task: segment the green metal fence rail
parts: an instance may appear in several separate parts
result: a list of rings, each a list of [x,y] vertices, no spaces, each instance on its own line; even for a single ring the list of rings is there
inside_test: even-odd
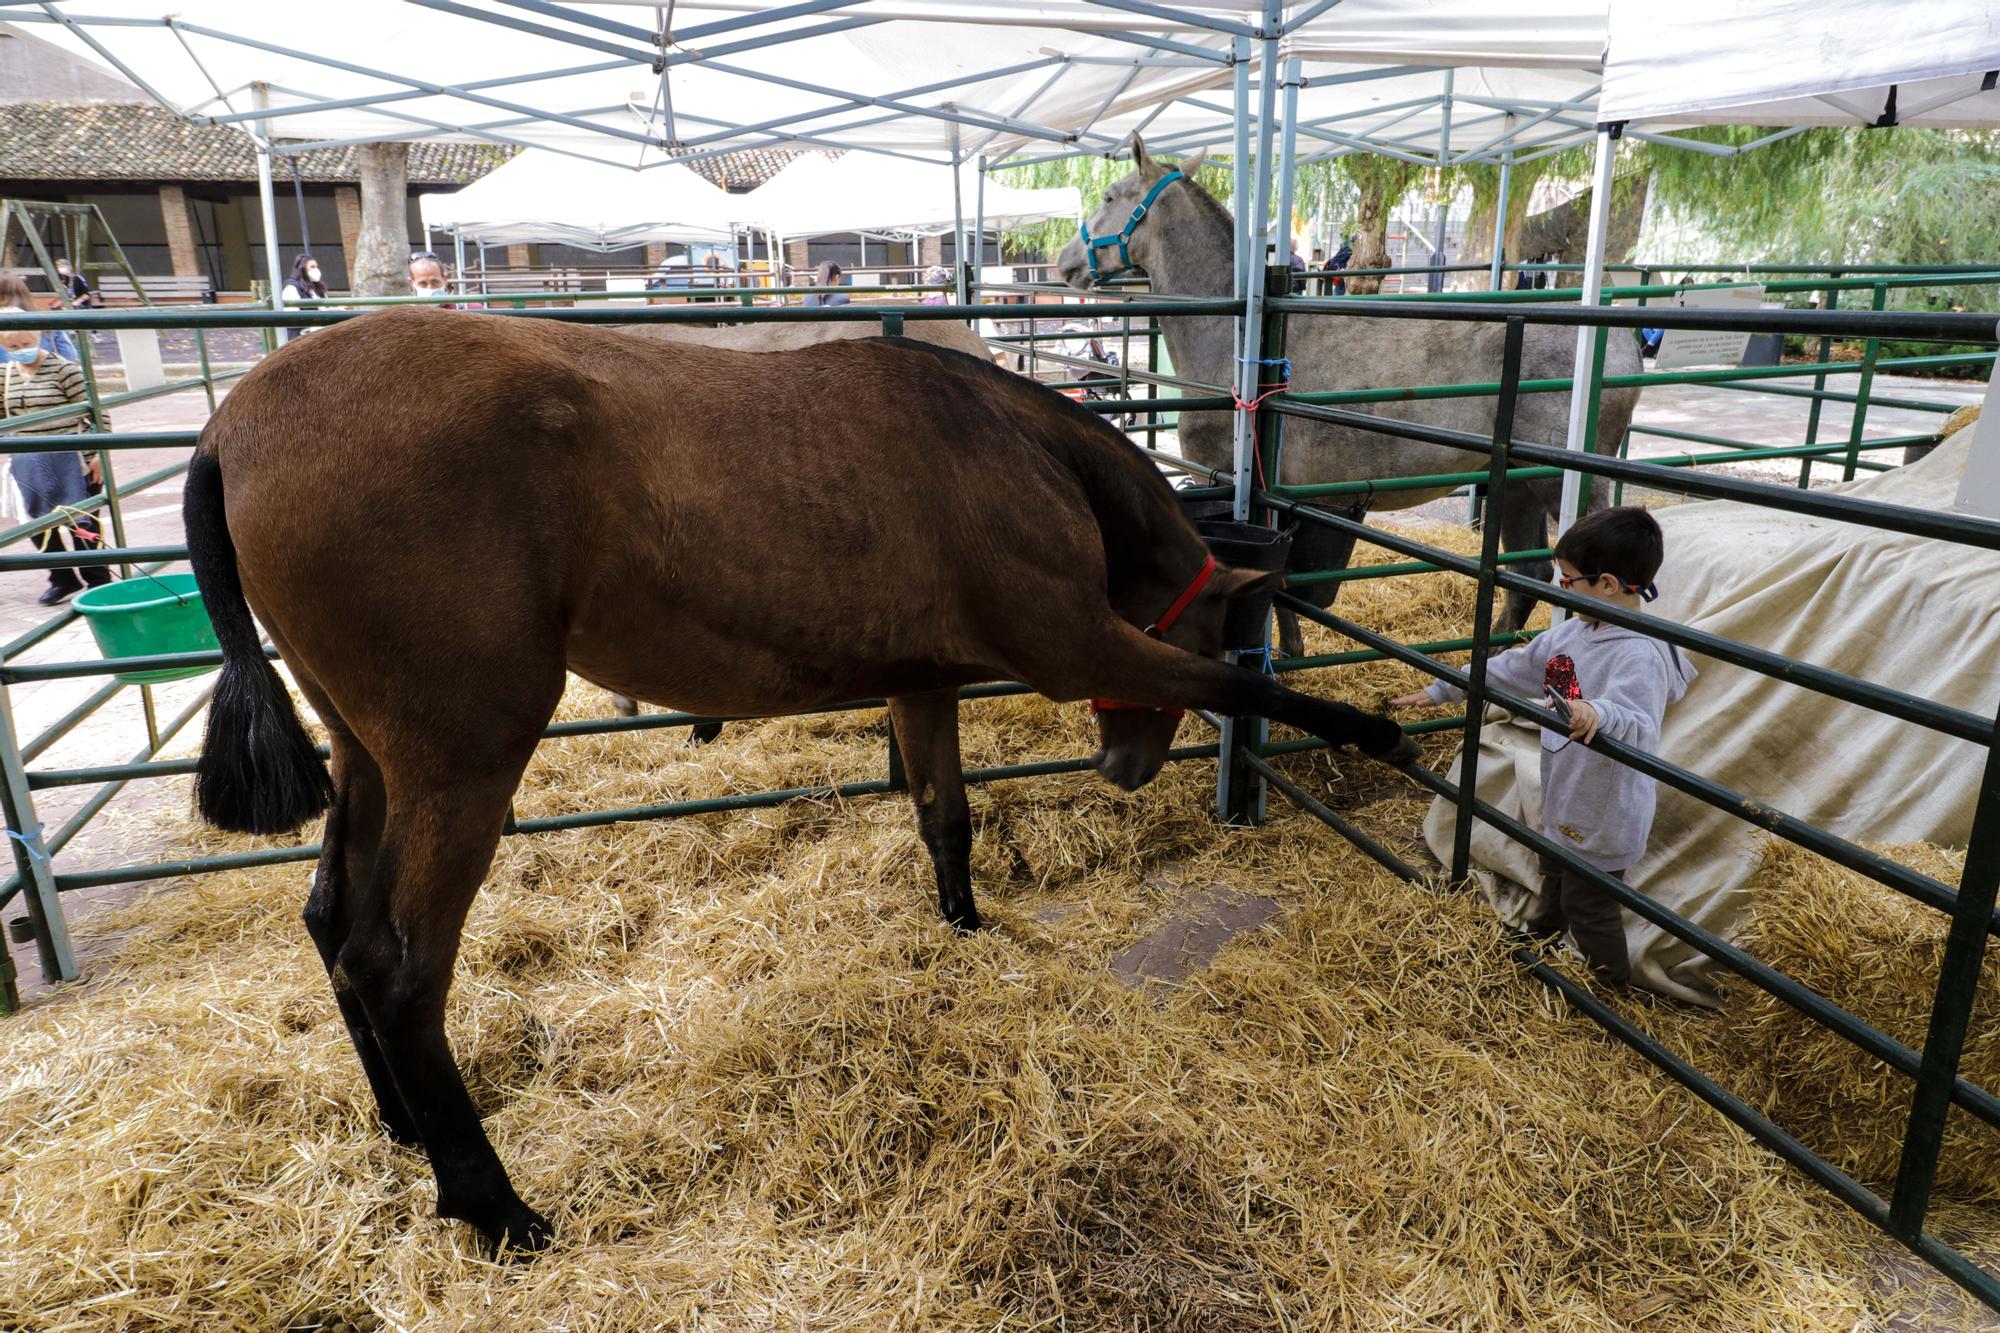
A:
[[[1644,615],[1625,613],[1524,578],[1511,568],[1548,551],[1501,552],[1489,518],[1478,557],[1467,557],[1322,509],[1322,501],[1373,491],[1482,489],[1499,512],[1513,483],[1575,470],[1662,492],[1734,500],[2000,550],[2000,524],[1714,474],[1713,467],[1772,459],[1800,460],[1802,488],[1815,462],[1873,471],[1880,451],[1936,442],[1936,434],[1865,435],[1870,406],[1948,412],[1946,405],[1872,394],[1876,374],[1990,364],[1991,352],[1881,358],[1881,339],[1992,345],[1994,317],[1885,310],[1887,292],[1940,284],[2000,284],[1996,268],[1878,271],[1730,265],[1701,271],[1783,274],[1766,291],[1838,293],[1867,290],[1874,309],[1742,312],[1638,306],[1580,307],[1568,291],[1328,298],[1287,296],[1292,273],[1267,275],[1264,356],[1281,355],[1289,319],[1366,316],[1505,323],[1508,347],[1500,378],[1489,382],[1316,392],[1303,387],[1270,396],[1256,436],[1267,476],[1275,478],[1277,436],[1286,418],[1314,419],[1457,448],[1472,455],[1465,470],[1419,478],[1249,488],[1255,514],[1338,528],[1391,553],[1389,562],[1292,578],[1292,587],[1424,574],[1473,578],[1477,594],[1471,635],[1407,645],[1285,593],[1280,604],[1359,646],[1272,662],[1285,674],[1395,659],[1468,689],[1465,715],[1410,725],[1410,733],[1459,731],[1472,758],[1460,783],[1419,770],[1411,778],[1461,806],[1451,879],[1464,880],[1474,818],[1568,861],[1567,851],[1475,799],[1478,736],[1487,700],[1548,726],[1557,720],[1484,680],[1489,653],[1529,636],[1493,632],[1493,599],[1520,590],[1839,700],[1993,749],[1997,720]],[[1956,1072],[1982,946],[2000,927],[2000,777],[1989,760],[1963,881],[1957,889],[1655,756],[1600,738],[1594,747],[1675,789],[1732,813],[1953,918],[1926,1044],[1905,1044],[1615,880],[1598,885],[1621,903],[1912,1080],[1911,1108],[1897,1186],[1887,1200],[1842,1173],[1530,951],[1519,952],[1525,970],[1979,1298],[2000,1309],[2000,1282],[1923,1229],[1945,1116],[1951,1106],[2000,1127],[2000,1098]],[[1512,409],[1520,394],[1571,391],[1572,379],[1522,380],[1520,342],[1528,324],[1778,331],[1819,340],[1819,355],[1801,366],[1605,376],[1600,364],[1579,387],[1593,397],[1605,388],[1695,385],[1810,399],[1804,442],[1784,447],[1649,426],[1635,431],[1705,449],[1646,461],[1578,453],[1512,438]],[[47,974],[73,975],[58,895],[94,886],[311,860],[318,848],[300,845],[158,863],[58,869],[57,857],[127,783],[185,775],[193,763],[161,754],[205,705],[206,690],[162,723],[145,695],[146,743],[122,763],[30,767],[127,687],[111,679],[21,743],[11,696],[22,685],[217,662],[215,652],[69,661],[23,660],[78,618],[68,609],[0,648],[0,790],[16,864],[0,903],[21,897],[36,928]],[[801,307],[770,304],[771,288],[667,296],[674,305],[606,305],[633,293],[518,293],[488,301],[492,314],[602,324],[881,320],[892,333],[911,320],[988,320],[1027,327],[990,340],[1061,372],[1100,366],[1056,346],[1083,335],[1041,327],[1064,320],[1116,320],[1119,398],[1085,403],[1144,438],[1172,430],[1178,412],[1234,410],[1235,392],[1162,369],[1160,320],[1192,315],[1242,317],[1245,302],[1031,288],[1051,304]],[[1226,813],[1257,820],[1270,787],[1401,876],[1422,879],[1422,872],[1307,792],[1276,761],[1324,747],[1317,739],[1269,741],[1261,719],[1211,719],[1224,730],[1216,743],[1175,748],[1174,761],[1215,760]],[[179,429],[61,438],[0,434],[0,456],[89,446],[107,461],[105,488],[92,502],[110,513],[116,541],[98,553],[0,553],[0,572],[96,563],[153,573],[186,556],[182,546],[130,546],[119,509],[126,498],[179,476],[184,462],[120,484],[108,463],[124,449],[192,447],[199,432]],[[340,301],[321,309],[180,309],[0,316],[0,328],[318,328],[366,315],[368,302]],[[835,784],[508,821],[509,836],[766,806],[792,800],[886,794],[902,787],[891,741],[887,776]],[[1497,424],[1490,434],[1449,430],[1356,411],[1368,403],[1492,396]],[[551,724],[547,738],[691,726],[716,719],[673,713]],[[1194,494],[1229,496],[1244,479],[1149,446],[1154,461],[1195,480]],[[1082,771],[1089,761],[1072,757],[968,771],[973,783]],[[34,812],[37,792],[90,793],[54,833],[44,833]],[[1845,431],[1818,438],[1826,403],[1853,407]],[[1862,362],[1829,360],[1834,338],[1867,340]],[[1606,295],[1643,301],[1681,289],[1647,282]],[[962,690],[966,700],[1007,696],[1026,687],[1004,682]],[[32,538],[41,523],[0,531],[0,549]],[[138,397],[93,399],[91,414],[101,428],[106,408]],[[168,387],[213,389],[237,370]],[[881,708],[882,700],[859,700],[813,712]],[[1439,660],[1444,654],[1469,654],[1464,670]],[[1148,347],[1143,368],[1132,364],[1134,343]],[[1854,393],[1827,386],[1854,375]]]
[[[1579,873],[1628,909],[1880,1060],[1912,1082],[1904,1146],[1892,1195],[1886,1199],[1845,1174],[1525,948],[1517,955],[1532,975],[1979,1299],[2000,1310],[2000,1281],[1924,1229],[1947,1113],[1956,1105],[1991,1127],[2000,1127],[2000,1098],[1958,1076],[1957,1068],[1987,938],[2000,932],[1995,902],[2000,870],[2000,721],[1646,615],[1628,612],[1511,573],[1498,549],[1496,520],[1511,481],[1564,468],[1666,492],[1742,502],[2000,551],[2000,522],[1698,473],[1689,468],[1583,453],[1512,439],[1513,397],[1532,386],[1519,378],[1522,336],[1528,322],[1631,328],[1636,317],[1655,327],[1744,328],[1742,317],[1701,309],[1622,311],[1544,305],[1435,302],[1419,317],[1504,321],[1508,338],[1493,431],[1484,435],[1380,418],[1329,405],[1343,395],[1286,393],[1264,404],[1275,415],[1323,420],[1485,455],[1489,510],[1480,557],[1469,558],[1317,508],[1294,487],[1258,488],[1256,511],[1343,530],[1422,564],[1476,580],[1475,623],[1464,671],[1284,592],[1280,605],[1351,640],[1458,686],[1467,693],[1458,782],[1418,768],[1411,776],[1459,808],[1449,879],[1461,884],[1470,872],[1470,832],[1476,818]],[[1537,704],[1492,687],[1485,678],[1494,598],[1517,589],[1731,664],[1988,748],[1963,879],[1956,889],[1651,754],[1600,736],[1591,747],[1667,785],[1818,853],[1950,916],[1951,925],[1925,1045],[1915,1050],[1594,867],[1560,844],[1476,799],[1480,723],[1487,702],[1567,735],[1567,723]],[[1810,335],[1990,343],[1996,333],[1990,316],[1763,311],[1755,323]],[[1351,838],[1359,831],[1281,776],[1265,747],[1251,746],[1232,756],[1312,815]],[[1278,318],[1359,313],[1352,302],[1278,297],[1269,302]],[[1848,441],[1801,450],[1808,457],[1845,456],[1850,473],[1863,444],[1859,411]],[[1355,844],[1394,873],[1421,880],[1415,868],[1363,836]],[[1856,398],[1868,399],[1868,370]]]

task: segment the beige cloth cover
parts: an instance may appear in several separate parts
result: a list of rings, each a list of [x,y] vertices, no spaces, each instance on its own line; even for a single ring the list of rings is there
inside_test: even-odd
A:
[[[1990,717],[2000,698],[2000,553],[1717,500],[1658,510],[1666,548],[1653,615]],[[1660,757],[1850,840],[1966,842],[1985,757],[1982,747],[1695,654],[1699,675],[1665,717]],[[1707,929],[1727,937],[1739,927],[1764,834],[1749,823],[1662,785],[1649,854],[1627,875],[1632,885]],[[1536,727],[1489,708],[1479,761],[1479,797],[1538,829],[1541,803]],[[1949,513],[1976,431],[1959,430],[1922,461],[1822,491]],[[1627,941],[1634,983],[1690,1002],[1714,1003],[1714,965],[1684,943],[1627,911]],[[1472,834],[1472,858],[1496,911],[1512,925],[1524,921],[1541,884],[1533,853],[1480,821]],[[1449,861],[1456,809],[1439,798],[1425,818],[1425,840],[1439,859]]]

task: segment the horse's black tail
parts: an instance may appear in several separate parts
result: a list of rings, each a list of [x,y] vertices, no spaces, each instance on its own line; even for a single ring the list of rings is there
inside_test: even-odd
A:
[[[226,525],[223,476],[219,462],[208,449],[197,449],[186,477],[183,513],[190,562],[223,654],[221,674],[212,698],[194,785],[197,810],[209,823],[234,832],[269,834],[292,831],[328,807],[332,794],[330,778],[280,678],[266,657],[240,582],[234,545]]]

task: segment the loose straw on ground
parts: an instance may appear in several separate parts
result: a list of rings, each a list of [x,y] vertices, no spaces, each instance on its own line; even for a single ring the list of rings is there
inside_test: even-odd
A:
[[[1213,765],[1182,764],[1133,797],[1083,775],[977,788],[974,877],[991,930],[960,938],[941,925],[909,808],[898,798],[816,803],[505,841],[468,925],[449,1028],[488,1128],[524,1195],[556,1221],[557,1246],[533,1264],[491,1265],[468,1229],[436,1221],[429,1166],[383,1137],[318,961],[297,919],[310,871],[299,865],[235,871],[170,884],[79,933],[118,933],[119,948],[88,980],[4,1027],[8,1056],[0,1097],[0,1326],[43,1330],[353,1328],[479,1329],[1802,1330],[1876,1328],[1906,1297],[1869,1272],[1885,1246],[1854,1218],[1523,976],[1479,901],[1397,881],[1277,797],[1267,828],[1221,829],[1211,819]],[[874,776],[884,761],[880,714],[737,725],[702,750],[672,732],[568,739],[543,746],[517,803],[523,816]],[[1109,962],[1199,893],[1268,897],[1276,914],[1182,984],[1127,984]],[[1087,753],[1086,712],[1029,697],[965,706],[968,765]],[[1413,856],[1422,802],[1365,759],[1307,755],[1289,769]],[[1350,586],[1341,608],[1406,640],[1463,634],[1470,585],[1436,576]],[[1413,673],[1381,664],[1312,672],[1305,687],[1371,707]],[[247,846],[174,820],[176,849]],[[604,712],[602,694],[577,685],[564,715]]]

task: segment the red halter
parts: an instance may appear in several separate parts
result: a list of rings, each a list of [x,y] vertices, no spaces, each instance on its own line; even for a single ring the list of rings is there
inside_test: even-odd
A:
[[[1198,573],[1157,620],[1143,631],[1150,637],[1162,638],[1199,595],[1211,580],[1217,568],[1217,562],[1211,552]],[[1107,711],[1149,711],[1169,716],[1177,720],[1185,714],[1183,709],[1163,709],[1121,701],[1104,699],[1092,699],[1089,704],[1093,715]]]

